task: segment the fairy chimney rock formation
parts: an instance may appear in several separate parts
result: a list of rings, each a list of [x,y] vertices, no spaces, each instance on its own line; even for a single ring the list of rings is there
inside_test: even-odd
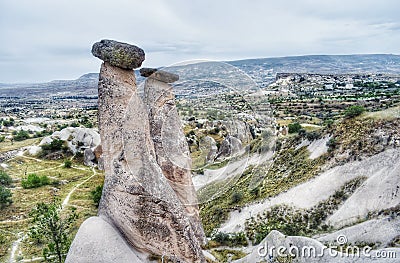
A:
[[[144,87],[144,101],[148,108],[150,124],[150,135],[153,140],[157,163],[161,168],[164,175],[184,206],[192,226],[199,241],[204,244],[206,240],[199,215],[196,192],[192,180],[191,170],[192,166],[190,152],[181,124],[175,102],[175,97],[170,83],[178,80],[180,76],[161,70],[145,68],[139,70],[142,76],[147,77]]]
[[[169,159],[164,155],[160,155],[151,133],[152,126],[149,121],[148,108],[153,108],[144,104],[137,91],[135,75],[132,69],[140,66],[144,59],[144,52],[138,47],[110,40],[103,40],[93,45],[92,54],[104,60],[100,70],[98,89],[99,94],[98,105],[98,116],[99,128],[102,144],[102,156],[105,175],[105,182],[99,208],[99,217],[113,227],[123,238],[132,251],[142,254],[164,256],[175,262],[205,262],[200,245],[202,241],[202,227],[198,217],[197,200],[191,180],[185,173],[183,182],[189,189],[178,188],[166,177],[165,172],[159,165],[159,160]],[[87,229],[80,229],[71,247],[66,262],[79,262],[79,255],[83,253],[82,247],[88,247],[87,240],[82,233],[88,233]],[[181,126],[179,120],[167,118],[171,129]],[[91,262],[107,262],[96,254]],[[167,131],[166,136],[176,136]],[[190,206],[190,210],[187,203],[182,201],[187,199]],[[177,137],[167,139],[168,143]],[[159,106],[153,105],[157,112]],[[159,94],[160,98],[167,94]],[[172,171],[177,170],[172,166]],[[186,159],[181,163],[187,163]],[[182,154],[178,152],[176,156]],[[136,262],[136,258],[131,261]]]

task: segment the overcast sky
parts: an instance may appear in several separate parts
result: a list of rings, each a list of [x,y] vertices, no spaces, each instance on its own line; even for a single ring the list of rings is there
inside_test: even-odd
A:
[[[85,73],[99,71],[100,61],[91,55],[90,50],[93,43],[102,39],[107,38],[135,44],[144,49],[146,53],[145,66],[165,66],[185,60],[200,59],[225,60],[311,54],[399,53],[400,41],[400,0],[394,0],[210,0],[76,0],[0,0],[0,82],[37,82],[58,79],[74,79]]]

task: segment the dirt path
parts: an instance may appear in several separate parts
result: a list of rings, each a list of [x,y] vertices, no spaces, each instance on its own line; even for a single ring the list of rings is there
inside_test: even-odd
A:
[[[83,181],[74,186],[70,192],[68,194],[62,203],[62,208],[63,208],[68,205],[71,195],[83,184],[90,180],[91,179],[97,174],[94,168],[92,166],[92,170],[93,174]]]
[[[27,236],[27,234],[23,232],[19,232],[18,235],[18,239],[13,242],[12,245],[9,259],[8,263],[13,263],[17,262],[16,256],[17,258],[18,254],[19,248],[20,245]],[[67,195],[65,199],[63,200],[62,205],[62,209],[64,209],[68,204],[73,193],[82,185],[91,179],[97,174],[95,169],[92,166],[92,175],[91,175],[83,181],[75,185]],[[17,152],[14,157],[10,159],[17,157],[17,156],[21,157],[35,160],[39,162],[42,162],[43,160],[38,159],[21,155],[20,156]],[[39,257],[33,259],[25,260],[22,262],[32,262],[41,260],[44,259]],[[47,169],[35,171],[33,172],[40,172],[59,168],[60,167],[64,165],[62,164],[56,167]],[[80,167],[72,167],[72,168],[80,170],[86,171],[87,169]],[[26,220],[28,219],[23,219]]]

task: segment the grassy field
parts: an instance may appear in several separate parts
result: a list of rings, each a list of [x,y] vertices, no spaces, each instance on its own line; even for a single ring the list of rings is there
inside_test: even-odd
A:
[[[13,204],[1,210],[0,217],[0,262],[8,262],[13,244],[19,238],[24,236],[16,251],[15,260],[27,259],[39,257],[42,255],[40,246],[33,245],[27,236],[27,232],[30,225],[29,211],[39,202],[50,202],[54,197],[59,198],[63,202],[69,201],[64,208],[65,211],[74,206],[79,215],[79,218],[76,223],[75,232],[85,219],[96,214],[97,210],[91,198],[90,192],[103,183],[104,177],[102,172],[82,165],[74,161],[72,168],[64,168],[64,160],[42,160],[23,156],[19,156],[9,160],[5,163],[8,165],[7,172],[13,179],[13,186],[11,189],[13,196]],[[21,187],[21,180],[31,173],[48,176],[53,184],[31,189],[25,189]]]
[[[35,144],[39,143],[41,139],[42,138],[33,138],[29,139],[21,141],[16,141],[12,142],[8,140],[4,141],[5,142],[0,142],[0,153],[2,153],[18,149]]]

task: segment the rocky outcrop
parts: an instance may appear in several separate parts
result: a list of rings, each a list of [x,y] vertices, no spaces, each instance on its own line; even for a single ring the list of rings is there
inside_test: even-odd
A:
[[[99,217],[91,217],[82,224],[71,247],[66,263],[92,262],[101,263],[117,262],[120,263],[140,263],[146,261],[146,256],[135,250],[128,244],[114,227]]]
[[[196,192],[192,182],[191,165],[191,160],[189,148],[181,126],[181,123],[175,103],[175,97],[172,91],[172,86],[167,82],[172,82],[178,80],[178,76],[164,71],[159,71],[151,69],[141,69],[142,76],[148,77],[145,82],[144,89],[144,101],[148,108],[150,124],[150,135],[153,140],[157,163],[161,168],[164,175],[184,206],[189,217],[193,228],[198,239],[205,244],[205,236],[199,215]]]
[[[253,138],[250,128],[249,124],[243,121],[239,120],[229,120],[227,121],[221,121],[221,125],[223,129],[227,130],[229,134],[230,135],[238,139],[244,144],[249,143]]]
[[[69,127],[55,132],[51,135],[43,138],[40,143],[39,146],[46,144],[50,144],[55,139],[61,140],[66,142],[68,149],[74,154],[79,151],[83,152],[86,148],[96,148],[100,143],[100,137],[99,133],[95,130],[90,128],[74,127]]]
[[[205,156],[205,159],[207,163],[211,163],[214,162],[217,156],[217,154],[218,148],[215,140],[210,136],[205,136],[199,140],[199,148],[203,154],[201,155]]]
[[[243,149],[242,142],[238,139],[235,137],[228,135],[222,142],[217,155],[219,158],[224,157],[232,157],[236,155]]]
[[[102,142],[102,155],[105,174],[105,182],[102,197],[99,208],[99,216],[117,230],[120,234],[136,251],[150,255],[165,256],[175,262],[205,262],[197,235],[198,231],[190,218],[182,200],[182,194],[186,194],[190,204],[196,204],[195,195],[190,193],[190,189],[185,192],[175,191],[171,183],[164,174],[158,163],[162,155],[156,153],[155,147],[150,130],[149,116],[146,107],[137,92],[135,76],[132,71],[111,64],[106,61],[101,66],[99,81],[99,111],[98,115],[100,135]],[[68,258],[73,258],[84,239],[78,236],[68,254]],[[167,123],[173,127],[165,133],[166,137],[175,135],[171,132],[180,125],[175,123],[176,119],[167,118]],[[171,156],[172,160],[179,162],[183,168],[189,160],[176,160],[183,156]],[[184,183],[190,186],[191,182],[185,177]],[[175,172],[175,166],[169,166],[170,171]],[[168,145],[174,140],[170,138],[166,139]],[[103,57],[107,58],[113,55],[105,53]],[[132,64],[141,65],[139,59]],[[101,262],[93,258],[92,262]],[[113,53],[113,48],[107,52]],[[180,144],[174,141],[178,148]]]
[[[55,140],[59,140],[64,141],[64,146],[66,146],[67,150],[73,154],[79,153],[84,155],[84,164],[88,166],[97,166],[100,156],[97,157],[94,153],[96,148],[100,147],[100,136],[98,132],[94,129],[90,128],[76,127],[69,127],[63,129],[60,131],[55,131],[52,135],[44,137],[39,144],[39,146],[31,146],[27,148],[27,153],[34,156],[39,154],[43,151],[41,146],[51,144]],[[46,155],[46,158],[63,158],[64,155],[58,152],[53,152]]]

